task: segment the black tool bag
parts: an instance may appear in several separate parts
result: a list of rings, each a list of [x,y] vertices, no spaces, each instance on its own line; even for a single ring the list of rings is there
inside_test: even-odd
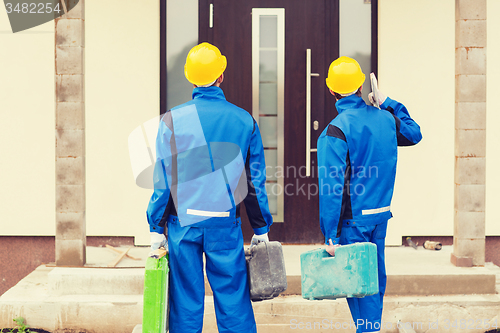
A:
[[[245,251],[248,273],[250,289],[251,301],[258,301],[275,298],[287,289],[287,282],[284,258],[281,243],[274,241],[273,242],[261,243],[251,249]]]

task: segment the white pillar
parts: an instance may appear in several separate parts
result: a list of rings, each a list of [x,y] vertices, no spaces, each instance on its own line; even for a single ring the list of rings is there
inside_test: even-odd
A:
[[[86,262],[86,228],[85,213],[86,209],[85,192],[85,130],[84,57],[85,53],[84,6],[85,0],[80,0],[74,7],[75,0],[66,0],[67,8],[72,8],[68,13],[55,20],[55,40],[56,120],[55,132],[56,136],[56,265],[61,266],[83,266]]]
[[[455,0],[456,12],[455,52],[456,58],[455,132],[455,207],[454,230],[454,246],[450,261],[457,266],[482,266],[485,262],[485,194],[486,140],[486,6],[486,0]]]

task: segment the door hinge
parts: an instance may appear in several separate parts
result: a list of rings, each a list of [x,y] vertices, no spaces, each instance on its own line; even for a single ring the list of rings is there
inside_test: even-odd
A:
[[[211,3],[209,9],[209,28],[213,28],[213,3]]]

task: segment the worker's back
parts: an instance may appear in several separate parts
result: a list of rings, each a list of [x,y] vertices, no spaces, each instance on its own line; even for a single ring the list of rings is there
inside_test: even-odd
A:
[[[267,234],[272,221],[265,190],[265,170],[264,151],[258,127],[249,113],[227,102],[219,86],[223,81],[227,60],[216,46],[202,42],[189,51],[184,68],[186,79],[195,86],[193,100],[167,111],[160,121],[156,143],[156,160],[154,172],[155,189],[148,206],[147,216],[150,227],[152,251],[163,245],[168,248],[171,285],[169,292],[169,304],[170,308],[169,327],[171,333],[183,333],[202,332],[203,326],[205,291],[204,272],[207,277],[214,295],[217,324],[219,332],[240,332],[257,333],[251,301],[239,211],[239,202],[244,201],[250,223],[255,233],[251,240],[252,244],[269,241]],[[164,232],[168,227],[168,244]],[[250,165],[256,166],[253,171]]]
[[[238,145],[245,159],[254,125],[252,116],[244,110],[227,101],[221,88],[212,86],[207,88],[195,88],[193,92],[193,100],[172,109],[172,111],[192,105],[196,107],[197,113],[206,142],[230,142]],[[190,121],[186,118],[185,121]],[[191,122],[190,126],[194,125]]]
[[[378,293],[360,298],[348,296],[347,301],[357,332],[370,332],[380,330],[384,296],[386,287],[385,258],[384,252],[388,221],[392,216],[390,206],[394,188],[398,146],[408,146],[417,144],[422,138],[419,126],[410,116],[404,105],[387,97],[377,90],[373,73],[372,93],[368,95],[372,104],[380,105],[380,109],[366,105],[361,96],[365,76],[358,62],[350,57],[340,57],[330,64],[326,83],[331,93],[336,98],[336,107],[339,114],[325,129],[319,138],[317,146],[320,192],[320,228],[325,237],[326,253],[336,257],[339,245],[348,245],[356,243],[371,243],[375,245],[377,258],[376,273],[378,284]]]
[[[342,99],[336,103],[339,114],[324,131],[322,136],[332,135],[332,131],[339,130],[343,133],[337,135],[344,136],[347,146],[346,169],[339,172],[339,177],[345,177],[343,200],[343,209],[341,220],[362,223],[368,223],[391,218],[390,206],[395,179],[397,156],[397,143],[396,122],[394,116],[390,113],[365,104],[361,98],[354,95]]]
[[[234,222],[238,216],[237,206],[247,195],[246,173],[249,167],[246,163],[248,157],[251,138],[256,126],[252,116],[244,110],[226,101],[222,90],[218,87],[195,88],[193,92],[193,100],[172,109],[166,116],[167,121],[171,116],[173,136],[176,142],[170,146],[176,158],[171,171],[173,182],[172,192],[176,205],[178,216],[183,225],[195,224],[200,227],[221,225]]]

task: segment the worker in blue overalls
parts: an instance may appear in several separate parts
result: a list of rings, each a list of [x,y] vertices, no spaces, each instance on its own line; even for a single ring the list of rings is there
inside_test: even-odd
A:
[[[365,103],[361,97],[362,85],[366,78],[358,64],[353,58],[341,57],[331,63],[326,83],[331,93],[336,99],[337,117],[332,120],[319,137],[317,145],[318,153],[318,169],[320,192],[320,226],[325,238],[328,252],[334,256],[337,246],[361,242],[371,242],[377,246],[378,264],[379,294],[360,298],[347,298],[348,304],[358,332],[376,332],[380,330],[386,280],[384,248],[388,220],[392,217],[390,207],[395,181],[398,146],[409,146],[417,144],[422,138],[419,125],[412,119],[404,105],[380,93],[374,97],[372,92],[368,97],[373,104],[378,101],[379,109]]]
[[[156,144],[156,160],[154,176],[155,189],[148,206],[147,216],[150,227],[152,251],[168,244],[170,272],[170,312],[169,327],[171,333],[187,333],[202,332],[205,294],[203,258],[204,252],[206,261],[206,275],[213,291],[218,330],[225,333],[256,332],[256,325],[250,298],[240,219],[240,202],[244,202],[254,234],[251,247],[260,242],[268,242],[268,232],[272,221],[265,186],[266,175],[263,145],[258,125],[249,113],[227,101],[220,86],[223,81],[226,59],[214,45],[202,43],[192,48],[187,57],[185,67],[185,76],[194,86],[193,99],[166,112],[160,121]],[[168,229],[168,243],[164,234]]]

